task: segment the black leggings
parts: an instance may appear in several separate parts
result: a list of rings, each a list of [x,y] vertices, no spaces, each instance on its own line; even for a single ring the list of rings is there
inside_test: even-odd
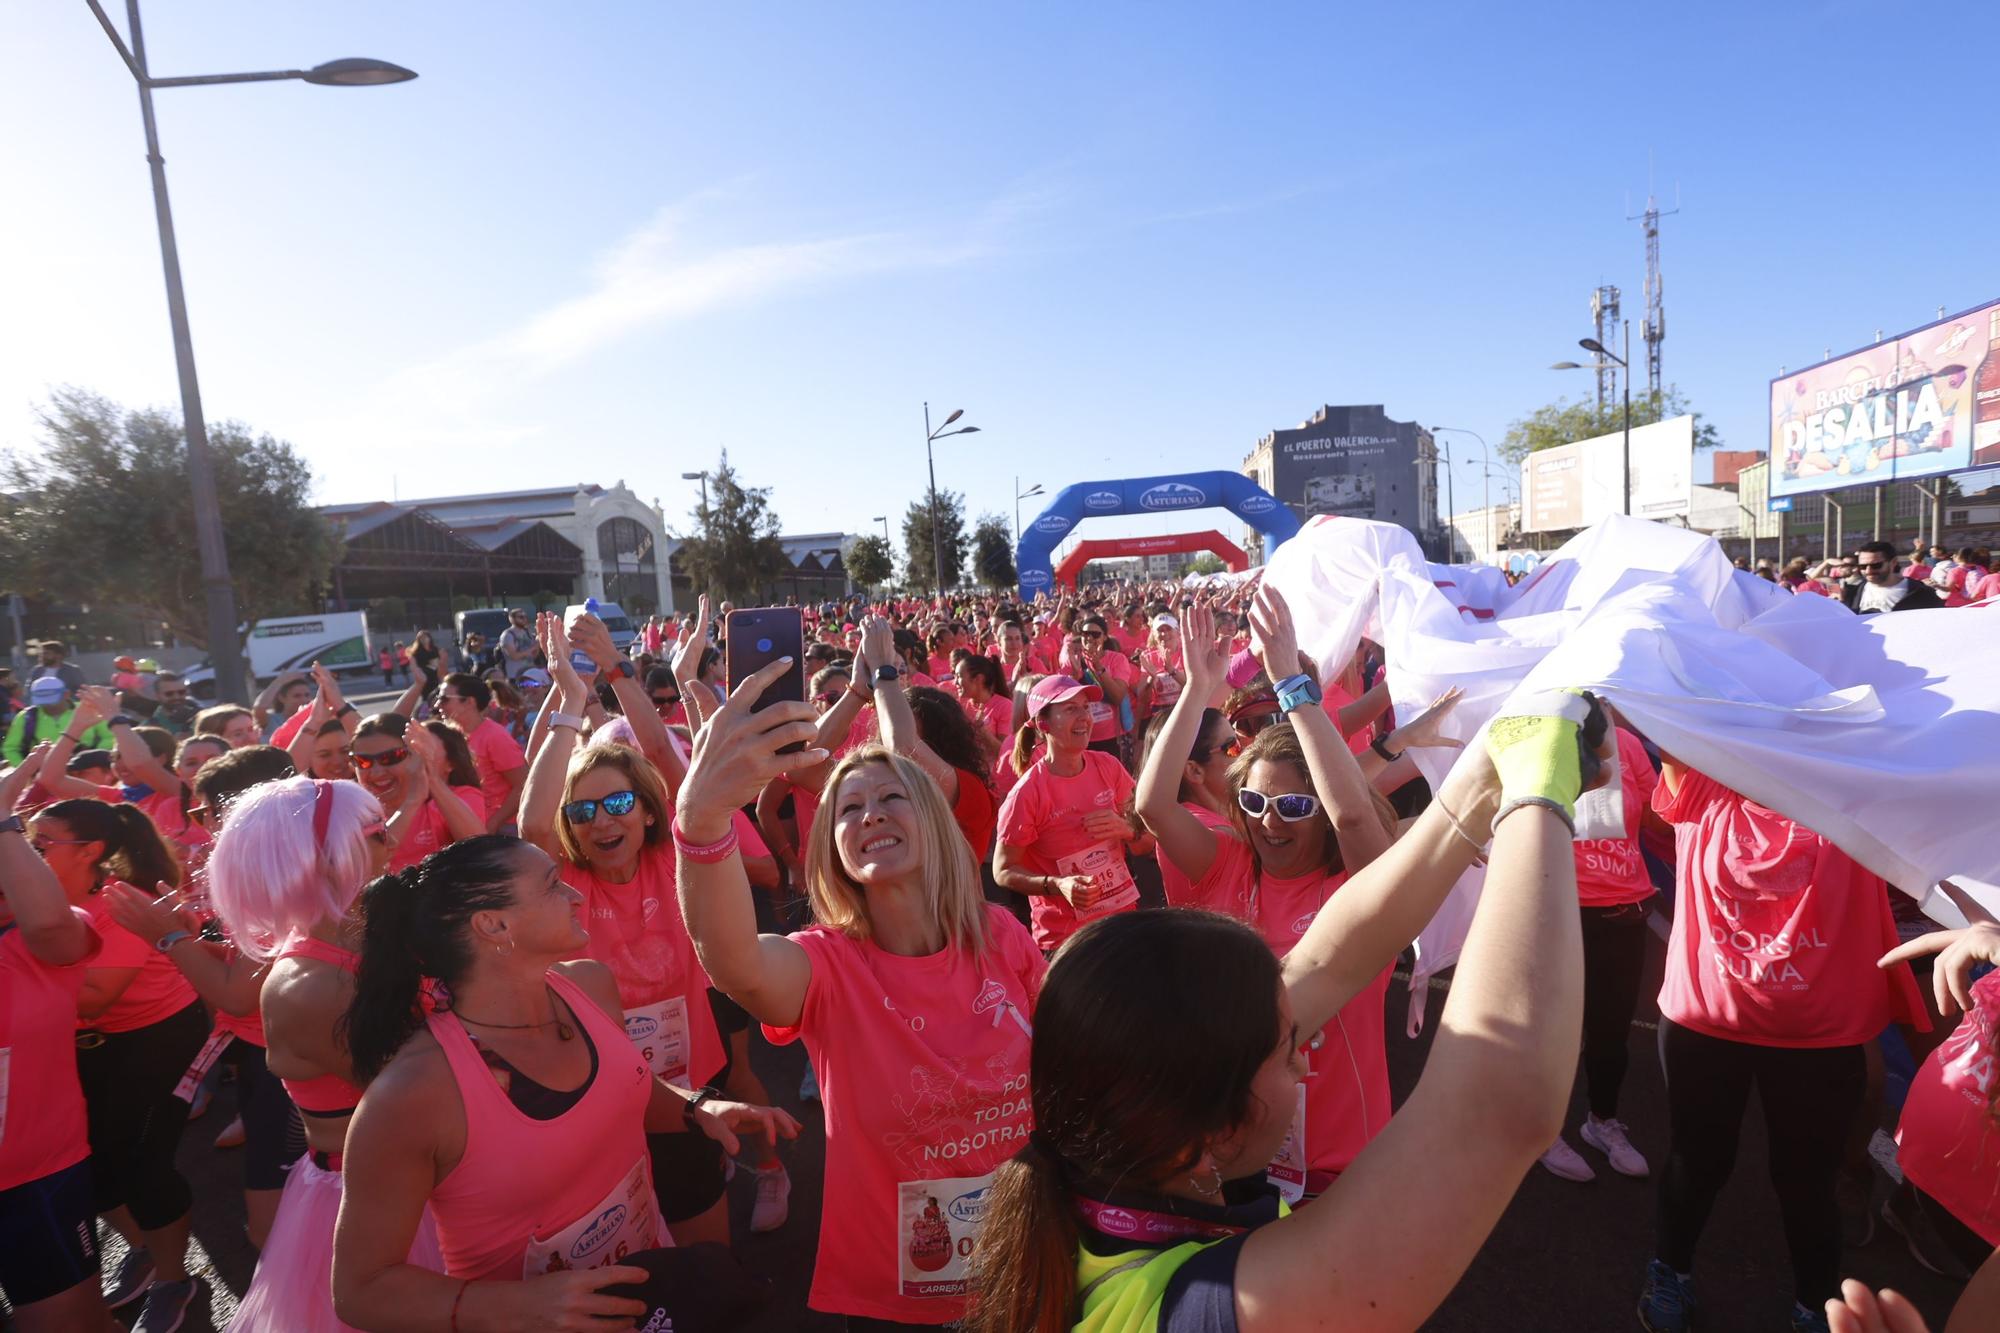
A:
[[[1649,933],[1645,902],[1615,906],[1581,908],[1584,975],[1583,1062],[1590,1114],[1603,1121],[1616,1117],[1620,1089],[1628,1069],[1631,1022],[1636,1012]]]
[[[1662,1017],[1659,1029],[1659,1048],[1668,1090],[1671,1142],[1658,1193],[1657,1257],[1681,1273],[1692,1273],[1696,1246],[1715,1199],[1733,1170],[1742,1122],[1754,1084],[1766,1122],[1771,1182],[1779,1201],[1798,1302],[1815,1311],[1839,1292],[1842,1236],[1835,1186],[1846,1139],[1864,1100],[1866,1074],[1863,1047],[1783,1048],[1723,1040],[1691,1031]]]
[[[265,1049],[239,1036],[226,1048],[219,1059],[236,1066],[238,1113],[245,1129],[244,1188],[250,1191],[283,1190],[289,1169],[306,1151],[302,1120],[279,1079],[267,1069]]]
[[[175,1166],[175,1154],[191,1106],[172,1093],[205,1042],[211,1027],[204,1007],[196,1001],[170,1017],[138,1030],[102,1035],[101,1043],[77,1048],[78,1074],[86,1102],[95,1210],[100,1214],[125,1205],[140,1230],[165,1227],[186,1215],[192,1203],[191,1187]]]

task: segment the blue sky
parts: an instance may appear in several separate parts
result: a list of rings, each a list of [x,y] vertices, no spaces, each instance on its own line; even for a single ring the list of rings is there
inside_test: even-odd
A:
[[[1546,370],[1586,333],[1592,287],[1616,282],[1638,324],[1649,152],[1666,206],[1667,370],[1734,447],[1762,447],[1769,376],[2000,295],[2000,188],[1985,127],[2000,10],[1960,5],[1932,19],[1860,4],[1083,6],[255,3],[154,0],[146,32],[156,75],[265,69],[371,54],[417,69],[416,83],[361,91],[282,83],[160,92],[160,115],[207,408],[293,441],[315,465],[325,501],[622,480],[684,522],[695,470],[725,447],[750,482],[769,485],[787,530],[865,530],[923,494],[922,403],[962,408],[983,433],[940,446],[939,485],[968,492],[970,508],[1011,514],[1013,487],[1236,465],[1261,434],[1329,403],[1383,403],[1394,417],[1469,427],[1496,444],[1509,421],[1590,379]],[[177,404],[139,121],[130,82],[82,0],[44,0],[0,11],[0,46],[20,54],[0,90],[0,164],[14,204],[0,215],[0,448],[28,445],[48,385],[75,382],[129,403]],[[1452,436],[1461,510],[1483,494],[1472,441]],[[1123,523],[1133,533],[1211,526],[1182,514]]]

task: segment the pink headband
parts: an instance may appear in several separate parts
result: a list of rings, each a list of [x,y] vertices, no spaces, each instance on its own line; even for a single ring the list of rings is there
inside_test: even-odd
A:
[[[320,852],[324,852],[333,808],[334,787],[332,782],[315,779],[316,793],[313,817],[313,824],[316,847]]]

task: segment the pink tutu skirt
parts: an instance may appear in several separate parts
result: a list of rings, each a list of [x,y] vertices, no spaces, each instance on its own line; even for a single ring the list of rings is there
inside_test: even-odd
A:
[[[331,1288],[331,1271],[335,1228],[342,1195],[342,1175],[319,1168],[307,1155],[291,1167],[268,1241],[261,1253],[253,1279],[229,1327],[230,1333],[356,1333],[336,1317]],[[430,1211],[426,1208],[409,1256],[409,1263],[441,1273],[444,1268]]]

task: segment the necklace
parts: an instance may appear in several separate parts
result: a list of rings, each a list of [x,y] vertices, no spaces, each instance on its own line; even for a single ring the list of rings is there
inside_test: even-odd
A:
[[[469,1018],[460,1011],[453,1010],[462,1022],[498,1030],[536,1030],[553,1025],[556,1029],[559,1040],[566,1042],[573,1039],[575,1032],[569,1022],[558,1015],[539,1022],[509,1024],[493,1023]]]

